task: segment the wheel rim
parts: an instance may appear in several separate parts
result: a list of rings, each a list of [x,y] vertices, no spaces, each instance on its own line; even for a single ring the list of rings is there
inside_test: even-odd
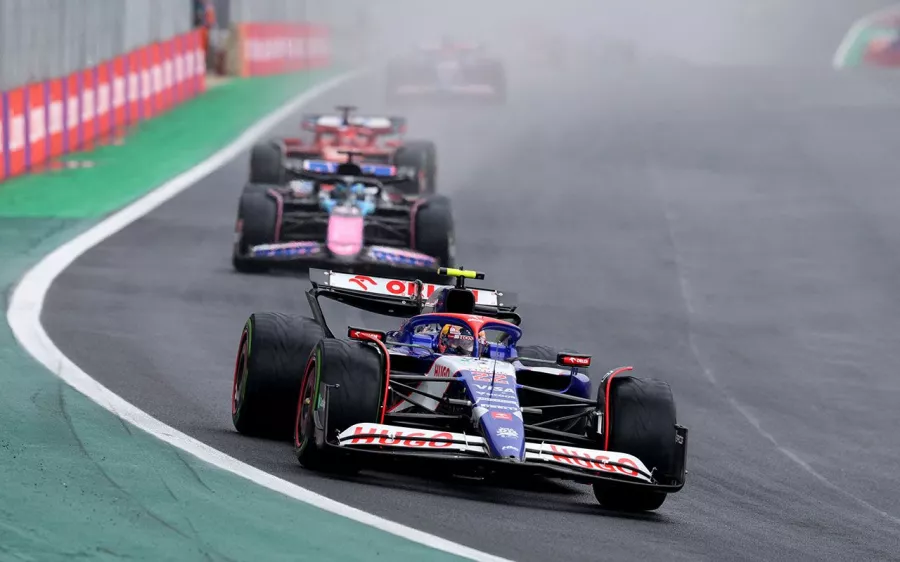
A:
[[[232,415],[236,417],[240,410],[243,400],[246,386],[247,374],[247,345],[249,337],[246,327],[242,333],[235,365],[232,394]]]
[[[298,401],[295,423],[294,441],[295,447],[302,450],[305,446],[308,440],[305,429],[311,427],[312,419],[312,413],[314,409],[313,400],[315,396],[316,384],[317,377],[315,375],[316,366],[315,355],[311,355],[306,367],[301,384],[301,389]]]

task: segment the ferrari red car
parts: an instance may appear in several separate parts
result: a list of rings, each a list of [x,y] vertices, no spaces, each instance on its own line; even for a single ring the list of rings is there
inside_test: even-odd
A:
[[[406,132],[406,119],[402,117],[384,117],[351,115],[357,109],[352,106],[337,106],[338,114],[308,114],[303,116],[302,129],[312,134],[311,138],[282,138],[272,139],[255,145],[251,153],[250,183],[283,186],[287,181],[286,169],[303,169],[324,173],[336,173],[338,166],[346,160],[346,152],[351,151],[362,156],[358,161],[364,172],[374,176],[401,176],[409,180],[397,185],[398,190],[408,195],[435,193],[436,184],[437,158],[435,143],[428,141],[408,141],[403,138]]]

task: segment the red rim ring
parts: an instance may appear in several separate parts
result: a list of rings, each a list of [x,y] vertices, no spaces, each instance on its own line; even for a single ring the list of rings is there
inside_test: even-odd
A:
[[[235,364],[231,403],[232,401],[232,415],[235,416],[239,409],[239,402],[242,394],[241,390],[245,380],[244,373],[246,365],[246,356],[245,349],[249,334],[246,327],[242,332]]]
[[[315,351],[308,361],[301,384],[295,419],[294,444],[298,449],[302,446],[301,433],[301,427],[307,427],[313,411],[312,396],[310,398],[310,404],[305,404],[308,395],[315,395],[314,392],[309,392],[311,386],[313,391],[315,390],[315,377],[310,376],[313,372],[316,366],[315,361]],[[308,407],[304,411],[304,406]]]

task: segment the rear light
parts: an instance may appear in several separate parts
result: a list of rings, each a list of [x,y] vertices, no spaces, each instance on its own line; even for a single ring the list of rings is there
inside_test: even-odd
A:
[[[375,339],[383,342],[386,336],[385,332],[353,328],[354,327],[348,327],[348,337],[355,340],[368,341]]]
[[[589,355],[572,354],[564,353],[559,353],[557,356],[557,364],[566,367],[579,368],[577,367],[586,368],[591,365],[591,356]]]

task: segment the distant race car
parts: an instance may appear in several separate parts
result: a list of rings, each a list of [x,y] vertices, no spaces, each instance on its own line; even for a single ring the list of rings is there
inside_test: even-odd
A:
[[[435,45],[421,45],[413,55],[390,62],[387,69],[387,102],[395,103],[424,98],[438,99],[471,98],[502,102],[506,100],[506,80],[504,64],[498,59],[488,56],[483,45],[456,43],[445,39],[442,43]]]
[[[471,476],[507,477],[512,474],[542,475],[591,484],[596,498],[607,508],[640,511],[659,509],[668,494],[681,490],[685,482],[687,429],[677,424],[674,400],[668,383],[631,376],[631,367],[617,368],[602,378],[595,398],[587,372],[592,357],[538,345],[521,345],[520,318],[507,293],[465,287],[464,278],[484,279],[483,273],[446,268],[437,273],[458,277],[455,286],[431,285],[418,280],[377,278],[318,270],[309,272],[313,287],[307,292],[313,318],[276,313],[251,314],[241,335],[233,382],[232,417],[235,428],[243,434],[285,438],[293,431],[296,454],[303,467],[323,471],[346,472],[374,466],[377,460],[439,463],[433,467]],[[398,330],[386,332],[348,326],[347,339],[338,339],[327,325],[318,299],[325,297],[373,314],[404,318]]]
[[[249,183],[240,198],[232,260],[235,269],[242,272],[261,272],[277,266],[300,267],[318,266],[354,272],[409,270],[432,273],[438,266],[451,264],[454,258],[454,230],[450,201],[442,196],[408,197],[391,185],[405,181],[403,177],[366,174],[363,168],[351,160],[360,153],[343,151],[347,162],[338,165],[303,161],[297,169],[288,165],[284,168],[288,178],[284,186]]]
[[[341,151],[350,150],[362,154],[361,163],[379,167],[382,175],[405,177],[407,181],[397,183],[395,187],[409,195],[434,193],[436,189],[437,153],[435,144],[430,141],[405,141],[406,119],[402,117],[379,117],[350,115],[357,108],[353,106],[337,106],[338,114],[307,114],[302,118],[302,129],[313,133],[313,138],[307,142],[300,138],[283,138],[273,139],[255,145],[251,153],[250,183],[281,185],[287,180],[286,165],[299,166],[305,161],[326,162],[338,164],[346,160]]]

